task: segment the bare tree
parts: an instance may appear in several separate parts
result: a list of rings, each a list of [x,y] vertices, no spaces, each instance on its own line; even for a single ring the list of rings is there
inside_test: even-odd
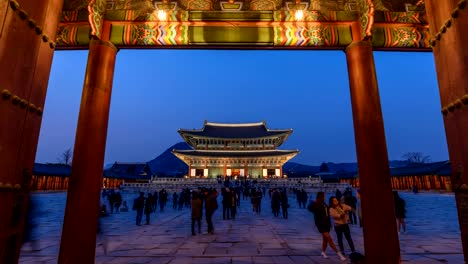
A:
[[[421,152],[407,152],[401,157],[406,160],[407,160],[409,164],[418,163],[426,163],[431,161],[431,160],[430,156],[426,156]]]
[[[59,163],[67,165],[71,165],[72,157],[72,149],[70,148],[61,153],[61,154],[58,159]]]

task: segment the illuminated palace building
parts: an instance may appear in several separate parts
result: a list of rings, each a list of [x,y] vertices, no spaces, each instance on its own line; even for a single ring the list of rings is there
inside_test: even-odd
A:
[[[203,128],[190,130],[183,129],[179,129],[179,133],[183,138],[193,149],[187,150],[173,150],[173,154],[188,165],[188,177],[200,177],[211,178],[227,176],[235,179],[239,178],[283,177],[282,168],[283,164],[298,154],[299,150],[282,150],[276,149],[292,134],[292,129],[279,130],[273,129],[269,129],[264,122],[252,123],[245,123],[229,124],[209,122],[205,121]]]

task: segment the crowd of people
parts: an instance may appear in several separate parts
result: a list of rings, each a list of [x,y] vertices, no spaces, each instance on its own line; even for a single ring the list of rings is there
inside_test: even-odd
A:
[[[315,225],[322,237],[322,243],[321,254],[323,258],[329,258],[325,251],[329,245],[339,258],[344,261],[346,253],[343,241],[343,235],[346,240],[352,255],[361,256],[356,250],[349,225],[358,225],[362,227],[362,216],[360,202],[360,193],[358,189],[355,197],[352,188],[347,188],[343,193],[337,189],[326,204],[324,192],[318,192],[314,200],[310,199],[306,191],[302,189],[270,188],[268,194],[271,204],[271,210],[273,217],[279,217],[281,213],[283,219],[288,219],[288,209],[290,205],[288,201],[288,192],[292,192],[296,198],[299,208],[307,208],[313,215]],[[183,189],[180,193],[174,192],[172,196],[172,210],[181,210],[188,207],[191,211],[191,235],[202,234],[201,228],[204,215],[207,227],[207,233],[214,234],[213,215],[218,208],[218,191],[214,188],[206,188],[200,187],[196,189]],[[235,220],[238,210],[241,205],[240,200],[250,200],[253,215],[260,214],[262,210],[262,200],[267,192],[267,188],[255,186],[253,182],[233,182],[225,181],[220,189],[222,212],[223,220]],[[158,192],[148,193],[145,198],[145,193],[141,192],[138,197],[133,200],[132,210],[136,211],[136,225],[141,225],[143,216],[146,215],[146,224],[150,224],[151,214],[156,212],[159,204],[159,211],[164,212],[168,198],[168,194],[164,188]],[[110,190],[103,193],[103,198],[107,198],[111,214],[115,212],[128,211],[126,201],[122,201],[121,193]],[[394,191],[395,210],[398,230],[406,231],[405,217],[406,219],[405,201]],[[329,232],[334,228],[338,245],[338,249]],[[101,211],[105,211],[106,207],[103,203]]]

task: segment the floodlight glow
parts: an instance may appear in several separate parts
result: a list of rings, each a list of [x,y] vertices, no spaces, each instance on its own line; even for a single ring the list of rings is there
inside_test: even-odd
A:
[[[162,21],[166,21],[167,17],[167,13],[163,10],[158,10],[158,11],[157,15],[159,20]]]
[[[302,20],[304,16],[303,10],[296,10],[295,13],[295,20],[298,21]]]

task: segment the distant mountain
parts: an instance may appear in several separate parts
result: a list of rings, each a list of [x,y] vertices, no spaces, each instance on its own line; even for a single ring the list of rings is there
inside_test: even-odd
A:
[[[170,176],[182,176],[188,173],[188,166],[174,155],[172,153],[173,149],[183,150],[187,150],[192,149],[186,142],[180,142],[170,147],[157,157],[154,159],[148,162],[151,169],[153,173],[161,177]]]
[[[283,165],[283,174],[287,175],[289,177],[306,177],[311,176],[319,171],[320,166],[315,166],[305,165],[294,162],[288,162]]]
[[[185,150],[193,149],[185,142],[179,142],[166,150],[156,158],[148,162],[153,173],[161,177],[171,176],[180,177],[187,174],[188,170],[188,166],[174,155],[172,153],[172,149]],[[320,171],[320,165],[316,166],[306,165],[294,162],[288,162],[283,165],[283,174],[285,174],[289,177],[307,177]],[[327,162],[330,172],[339,172],[343,173],[350,172],[357,172],[358,168],[357,163],[353,162],[349,163],[339,163]],[[391,168],[403,167],[408,165],[408,161],[390,161],[389,163]]]

